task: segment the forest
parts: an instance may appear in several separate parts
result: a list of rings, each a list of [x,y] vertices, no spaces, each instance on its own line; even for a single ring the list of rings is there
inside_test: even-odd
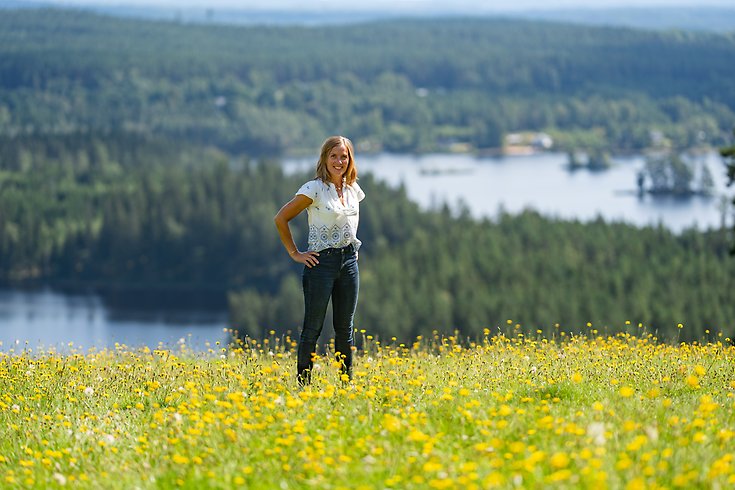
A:
[[[328,134],[349,133],[363,151],[421,152],[440,151],[459,141],[477,149],[500,147],[507,132],[530,130],[552,133],[559,150],[594,147],[614,151],[638,151],[651,145],[651,131],[661,132],[677,149],[705,143],[718,146],[726,143],[735,117],[735,65],[724,60],[735,59],[734,35],[677,31],[650,31],[504,19],[406,19],[324,27],[206,25],[135,21],[70,10],[5,10],[0,18],[0,135],[37,134],[107,130],[149,133],[215,146],[233,154],[266,155],[311,151]]]
[[[13,284],[35,282],[60,285],[110,285],[215,292],[228,299],[233,324],[243,333],[259,339],[268,330],[297,332],[301,320],[302,302],[299,266],[288,258],[274,230],[272,216],[309,175],[286,175],[276,162],[229,158],[219,150],[175,145],[169,141],[112,134],[86,135],[48,136],[40,140],[13,138],[2,141],[0,163],[0,281]],[[692,229],[677,236],[662,226],[642,228],[617,223],[556,221],[531,212],[478,221],[462,210],[422,211],[406,197],[404,189],[392,189],[365,174],[359,182],[370,198],[361,211],[360,236],[364,243],[360,253],[361,289],[357,328],[406,340],[433,330],[450,331],[456,328],[469,337],[481,335],[485,328],[496,331],[510,319],[531,332],[553,333],[557,324],[570,331],[590,323],[600,330],[619,331],[629,320],[635,329],[640,322],[651,333],[676,339],[678,323],[686,324],[686,338],[702,339],[707,331],[732,333],[735,305],[731,300],[735,270],[735,258],[728,253],[734,237],[729,229],[703,233]],[[295,226],[298,243],[304,244],[305,217]]]
[[[219,296],[229,307],[232,323],[242,333],[256,338],[271,330],[297,332],[302,312],[300,272],[281,246],[271,218],[309,175],[285,175],[278,162],[285,154],[314,154],[326,134],[348,134],[358,145],[358,154],[371,151],[418,152],[443,150],[460,141],[477,150],[499,147],[508,131],[542,130],[552,134],[559,150],[590,149],[637,152],[650,147],[652,130],[664,135],[672,150],[699,145],[722,146],[733,176],[732,126],[735,119],[735,64],[735,37],[726,35],[575,26],[541,22],[460,19],[387,21],[329,28],[213,26],[123,20],[86,13],[43,9],[2,12],[0,24],[0,281],[4,285],[47,284],[63,287],[160,289]],[[556,328],[644,331],[670,339],[691,340],[735,331],[733,230],[671,232],[661,226],[640,228],[619,223],[560,221],[529,212],[476,221],[463,209],[422,210],[399,190],[362,175],[359,183],[370,197],[361,211],[361,297],[356,328],[405,340],[435,329],[474,337],[516,322],[526,332],[553,335]],[[305,218],[296,225],[297,239],[304,241]]]

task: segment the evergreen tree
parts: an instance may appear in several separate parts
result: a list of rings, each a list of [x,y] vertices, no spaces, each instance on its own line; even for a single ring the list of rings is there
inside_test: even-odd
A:
[[[719,152],[726,161],[728,180],[728,186],[731,186],[735,181],[735,145],[723,148]],[[731,250],[731,254],[735,255],[735,242],[734,240]],[[732,204],[735,208],[735,196],[732,200]],[[733,231],[735,231],[735,225],[733,225]],[[735,135],[735,130],[733,132]]]

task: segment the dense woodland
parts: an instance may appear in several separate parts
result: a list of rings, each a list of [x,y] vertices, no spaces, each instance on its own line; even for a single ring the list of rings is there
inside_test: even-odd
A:
[[[0,134],[65,133],[98,129],[149,132],[216,146],[232,153],[271,154],[314,149],[326,134],[347,133],[365,150],[432,151],[460,141],[479,149],[498,147],[507,131],[544,130],[552,134],[560,147],[601,147],[613,150],[639,150],[651,144],[651,130],[659,131],[676,148],[708,143],[720,146],[725,142],[735,119],[735,63],[735,36],[687,32],[659,32],[501,19],[411,19],[328,27],[191,25],[125,20],[66,10],[9,10],[0,15]]]
[[[507,131],[544,130],[553,134],[559,147],[635,151],[648,147],[654,130],[673,148],[729,144],[735,108],[735,66],[735,38],[726,35],[651,32],[516,21],[478,20],[419,20],[372,23],[329,28],[196,26],[124,20],[64,11],[5,11],[0,18],[0,281],[5,284],[51,284],[70,287],[159,289],[218,295],[229,304],[233,323],[244,333],[257,337],[268,330],[297,331],[303,314],[299,270],[281,246],[271,218],[309,175],[285,176],[276,159],[285,153],[316,150],[326,134],[344,133],[356,140],[359,150],[434,151],[459,141],[477,149],[498,147]],[[708,330],[735,333],[733,236],[731,230],[674,234],[666,229],[599,222],[552,221],[532,212],[477,222],[461,209],[421,210],[404,194],[363,175],[359,182],[369,196],[361,210],[361,294],[356,327],[406,340],[432,330],[459,330],[471,337],[516,321],[527,331],[581,330],[589,322],[599,330],[637,329],[638,323],[668,338],[701,339]],[[303,244],[305,216],[296,229]]]
[[[245,333],[258,337],[266,330],[298,331],[303,307],[299,265],[290,260],[276,235],[271,217],[309,175],[286,176],[278,164],[230,159],[219,151],[182,147],[163,141],[110,134],[49,137],[40,140],[13,138],[2,141],[0,184],[0,279],[13,282],[33,280],[54,284],[107,284],[216,290],[229,299],[233,322]],[[678,322],[686,325],[685,337],[698,338],[708,329],[732,335],[735,304],[731,300],[735,277],[735,258],[727,253],[733,238],[726,230],[708,233],[689,231],[678,236],[663,228],[641,228],[599,221],[587,224],[551,220],[531,213],[478,222],[460,210],[420,211],[401,189],[393,190],[365,175],[359,181],[369,196],[361,210],[361,297],[357,328],[404,339],[435,329],[447,331],[457,328],[470,337],[488,328],[495,330],[510,319],[535,332],[536,328],[552,333],[556,322],[568,330],[577,330],[590,321],[598,329],[620,330],[627,319],[663,336],[676,337]],[[305,217],[297,225],[298,242],[304,246]]]

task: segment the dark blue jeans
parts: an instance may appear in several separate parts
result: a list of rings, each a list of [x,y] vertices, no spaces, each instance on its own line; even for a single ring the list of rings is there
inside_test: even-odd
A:
[[[353,334],[353,320],[357,302],[359,287],[359,272],[356,252],[353,245],[343,248],[332,248],[320,251],[318,256],[319,264],[310,268],[305,266],[302,278],[305,303],[305,314],[298,349],[297,367],[298,379],[302,385],[310,382],[313,363],[312,357],[316,351],[316,345],[324,323],[328,303],[331,297],[332,302],[335,337],[335,350],[340,353],[342,364],[342,371],[351,377]]]

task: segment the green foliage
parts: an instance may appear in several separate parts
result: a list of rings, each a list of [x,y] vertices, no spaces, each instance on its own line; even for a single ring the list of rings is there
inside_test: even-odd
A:
[[[727,147],[721,149],[720,152],[722,156],[725,160],[727,168],[728,182],[728,186],[732,186],[735,181],[735,145]],[[733,246],[731,250],[731,254],[735,255],[735,242],[733,242]],[[732,201],[735,206],[735,196]],[[735,231],[735,224],[733,227]],[[735,135],[735,129],[734,132]]]
[[[43,10],[4,11],[0,23],[0,135],[120,130],[162,134],[170,138],[214,145],[231,153],[270,154],[316,147],[326,134],[345,133],[372,150],[423,151],[442,149],[447,141],[459,140],[476,148],[498,147],[505,131],[544,130],[559,136],[562,149],[577,149],[576,140],[594,135],[594,145],[623,150],[640,149],[650,145],[649,131],[656,128],[681,147],[723,142],[735,112],[735,65],[721,61],[735,58],[735,41],[732,36],[700,33],[653,32],[500,19],[458,19],[406,20],[323,27],[190,25],[117,19],[82,12]]]
[[[650,184],[648,192],[656,194],[667,194],[677,196],[686,196],[694,194],[700,194],[707,195],[711,193],[714,184],[711,173],[706,166],[698,165],[693,161],[687,161],[678,154],[666,152],[664,153],[652,154],[647,157],[645,167],[642,178],[648,177]]]
[[[720,144],[735,112],[735,65],[721,61],[735,57],[735,39],[725,35],[641,31],[487,19],[402,20],[323,28],[210,26],[124,20],[84,13],[41,9],[3,12],[0,27],[0,280],[6,283],[30,281],[129,287],[180,287],[216,291],[229,298],[234,325],[249,334],[298,329],[302,308],[297,268],[285,255],[271,221],[277,210],[308,176],[285,176],[277,164],[236,156],[241,154],[271,157],[287,151],[313,150],[327,134],[344,133],[354,138],[360,150],[431,151],[459,142],[481,149],[500,145],[504,131],[548,130],[566,150],[640,149],[658,142],[673,150],[707,142]],[[618,325],[629,319],[674,336],[676,323],[687,323],[690,338],[699,338],[705,328],[731,328],[735,319],[731,298],[733,262],[725,252],[731,239],[724,231],[675,235],[661,228],[638,229],[622,224],[559,222],[530,213],[477,223],[465,213],[419,211],[401,189],[391,189],[366,176],[360,180],[368,195],[360,220],[362,287],[357,326],[406,339],[432,328],[459,328],[471,336],[511,319],[531,330],[586,324]],[[296,224],[297,239],[304,242],[304,218]]]
[[[168,144],[162,140],[107,137],[71,137],[5,139],[0,169],[0,279],[7,283],[28,280],[84,285],[113,284],[121,287],[154,288],[177,287],[218,291],[229,297],[233,325],[255,338],[269,330],[297,332],[303,310],[298,266],[289,259],[278,239],[271,219],[309,175],[285,175],[276,163],[230,160],[217,151]],[[705,234],[692,230],[677,236],[663,228],[638,228],[622,224],[564,222],[547,219],[533,212],[478,222],[467,214],[445,210],[426,212],[407,199],[405,189],[391,189],[366,174],[359,179],[368,196],[361,209],[361,292],[356,327],[405,340],[435,328],[445,331],[457,328],[470,337],[512,320],[530,331],[554,332],[556,322],[569,331],[591,322],[599,328],[638,321],[665,336],[676,337],[678,323],[687,324],[686,335],[699,339],[707,329],[728,331],[735,318],[735,307],[728,295],[734,288],[735,264],[727,252],[730,238],[724,230]],[[305,216],[295,222],[296,243],[305,246]],[[132,153],[142,158],[133,164]]]

